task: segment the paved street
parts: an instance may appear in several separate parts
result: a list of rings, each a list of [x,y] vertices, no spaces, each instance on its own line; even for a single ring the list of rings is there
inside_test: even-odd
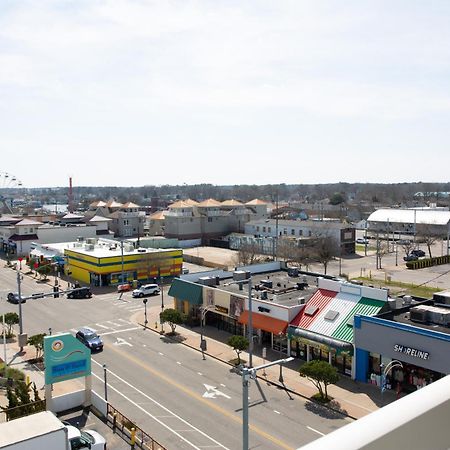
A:
[[[222,362],[209,358],[205,361],[201,360],[198,352],[136,325],[134,317],[143,313],[142,299],[131,299],[131,293],[126,293],[121,300],[116,292],[108,292],[86,300],[68,300],[64,297],[58,299],[50,298],[29,300],[23,306],[24,330],[30,334],[47,331],[50,326],[54,333],[61,331],[74,332],[82,326],[91,326],[101,334],[105,342],[105,351],[93,356],[94,389],[101,394],[104,390],[102,363],[108,366],[108,396],[111,403],[155,438],[169,448],[199,448],[203,447],[236,449],[240,447],[242,440],[241,408],[242,396],[241,378]],[[276,449],[297,447],[346,424],[350,420],[321,408],[314,410],[308,407],[309,402],[299,396],[290,396],[283,390],[259,381],[250,383],[250,441],[253,448]],[[15,275],[12,270],[1,268],[0,273],[1,293],[15,290]],[[23,290],[26,295],[35,292],[49,292],[52,288],[24,275]],[[18,306],[7,303],[3,300],[0,305],[0,313],[17,310]],[[155,307],[161,304],[161,296],[149,297],[149,307]],[[169,300],[166,287],[166,305]]]

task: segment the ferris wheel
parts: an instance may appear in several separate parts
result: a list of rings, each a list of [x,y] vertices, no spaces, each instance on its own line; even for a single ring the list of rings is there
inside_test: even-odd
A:
[[[3,189],[8,189],[22,187],[22,182],[14,175],[10,173],[0,171],[0,190]]]

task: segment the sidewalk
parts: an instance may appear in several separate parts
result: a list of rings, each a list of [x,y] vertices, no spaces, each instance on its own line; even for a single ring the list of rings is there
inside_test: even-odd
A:
[[[349,378],[342,376],[337,385],[329,386],[328,393],[334,399],[329,405],[331,411],[340,412],[354,419],[360,418],[396,400],[396,393],[388,391],[382,394],[378,387],[370,384],[357,383]],[[282,371],[284,382],[279,381],[280,370],[278,365],[265,369],[265,376],[262,371],[258,372],[258,378],[293,393],[308,399],[318,391],[306,378],[299,377],[298,370],[303,361],[296,359],[283,367]],[[229,346],[224,343],[230,334],[216,329],[207,325],[204,329],[204,336],[207,342],[207,350],[204,356],[214,358],[227,363],[231,360],[236,358],[236,354]],[[200,328],[198,327],[192,329],[178,325],[176,329],[182,339],[182,344],[197,350],[201,359],[200,342]],[[159,318],[160,309],[157,305],[147,308],[148,321],[147,328],[154,332],[161,333]],[[265,361],[261,356],[262,350],[260,346],[254,348],[253,361],[253,366],[257,366],[280,358],[279,353],[268,348]],[[138,312],[133,316],[132,320],[143,326],[144,322],[144,313]],[[244,352],[240,356],[248,362],[248,354]],[[283,353],[281,358],[287,357]],[[167,332],[168,324],[165,329]]]

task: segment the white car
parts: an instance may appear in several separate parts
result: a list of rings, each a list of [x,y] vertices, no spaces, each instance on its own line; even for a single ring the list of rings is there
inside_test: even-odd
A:
[[[368,245],[369,243],[368,239],[364,238],[357,238],[356,241],[357,245],[358,244]]]
[[[137,289],[133,290],[132,295],[134,297],[142,297],[152,295],[156,295],[160,293],[160,289],[158,285],[156,284],[146,284],[148,285],[144,285]]]
[[[70,450],[82,450],[86,449],[95,450],[106,450],[106,441],[104,437],[97,432],[92,430],[87,430],[83,431],[74,426],[66,424],[66,426],[68,433],[68,438],[70,445]]]

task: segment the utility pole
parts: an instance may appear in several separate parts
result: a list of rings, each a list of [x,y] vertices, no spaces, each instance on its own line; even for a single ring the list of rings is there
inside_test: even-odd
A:
[[[22,309],[22,305],[21,284],[21,273],[19,269],[17,269],[17,282],[18,294],[19,316],[19,338],[20,352],[24,351],[23,350],[23,339],[22,337],[23,333],[23,326]]]

